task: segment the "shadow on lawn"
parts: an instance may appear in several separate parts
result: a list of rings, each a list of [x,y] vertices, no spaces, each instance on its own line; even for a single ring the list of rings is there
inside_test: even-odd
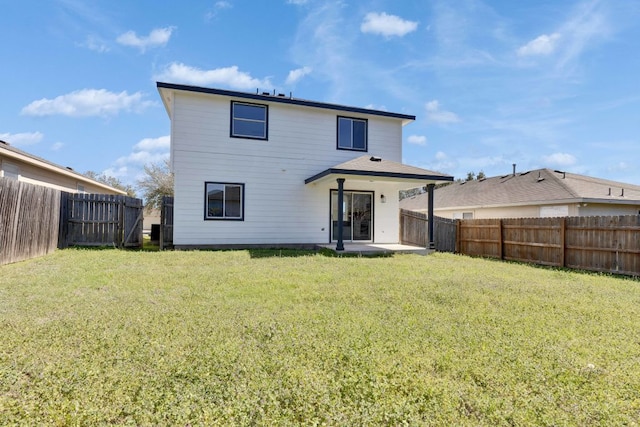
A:
[[[373,253],[369,254],[355,253],[336,253],[336,252],[326,248],[311,250],[313,249],[248,249],[251,258],[261,258],[284,257],[291,258],[318,255],[334,258],[339,257],[349,258],[374,257],[389,257],[393,254],[385,253]]]

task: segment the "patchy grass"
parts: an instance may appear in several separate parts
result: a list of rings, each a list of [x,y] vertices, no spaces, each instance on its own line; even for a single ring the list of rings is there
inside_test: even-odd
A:
[[[0,267],[0,424],[96,425],[103,424],[160,425],[637,425],[640,415],[640,282],[628,279],[547,269],[441,254],[425,257],[406,255],[382,258],[334,258],[312,253],[287,251],[169,252],[69,249],[38,259]]]

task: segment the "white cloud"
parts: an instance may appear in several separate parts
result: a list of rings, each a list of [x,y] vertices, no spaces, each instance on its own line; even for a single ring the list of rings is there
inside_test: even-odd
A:
[[[131,151],[128,155],[119,157],[110,167],[103,172],[104,174],[118,178],[125,182],[133,185],[145,175],[143,169],[145,165],[159,163],[169,158],[170,152],[170,135],[153,138],[145,138],[134,144]]]
[[[8,133],[0,133],[0,140],[7,142],[17,147],[36,144],[40,142],[44,136],[41,132],[28,132],[24,133],[18,133],[14,134]]]
[[[237,66],[226,67],[208,70],[203,70],[180,63],[174,63],[169,65],[159,74],[154,77],[156,80],[199,85],[216,85],[227,86],[239,89],[254,89],[258,88],[265,89],[270,89],[272,85],[268,78],[263,80],[254,78],[248,73],[239,71]]]
[[[60,142],[56,142],[51,146],[51,150],[54,151],[59,151],[64,145],[64,143]]]
[[[218,15],[219,11],[232,8],[233,7],[231,3],[227,1],[217,1],[214,5],[213,10],[208,11],[205,16],[205,19],[208,21],[214,18]]]
[[[128,177],[129,173],[129,169],[125,166],[120,166],[122,167],[112,167],[105,169],[102,173],[107,176],[110,176],[115,178],[122,179]]]
[[[543,156],[543,161],[547,164],[555,165],[560,166],[571,166],[577,163],[577,158],[571,154],[558,152],[547,156]]]
[[[426,165],[426,169],[448,173],[452,170],[456,168],[457,164],[455,160],[450,159],[448,155],[442,151],[438,151],[435,156],[435,160]]]
[[[557,44],[561,37],[560,33],[554,33],[550,35],[542,35],[522,46],[516,51],[519,56],[527,56],[548,55],[554,52],[556,48]]]
[[[288,5],[289,4],[302,5],[307,3],[309,1],[307,0],[287,0]]]
[[[95,51],[99,53],[104,53],[109,51],[110,49],[106,42],[99,37],[94,35],[90,35],[86,38],[84,43],[79,44],[79,46],[87,48],[87,49]]]
[[[460,121],[460,118],[454,113],[449,111],[441,110],[440,108],[439,101],[435,100],[427,102],[426,106],[427,116],[428,120],[434,122],[443,124],[450,123],[455,123]]]
[[[115,163],[120,167],[130,165],[137,165],[141,166],[146,164],[153,163],[164,160],[169,156],[170,144],[170,136],[167,135],[156,138],[144,138],[134,145],[132,151],[129,155],[118,158]]]
[[[115,93],[102,89],[83,89],[59,96],[53,99],[42,99],[34,101],[22,109],[21,114],[32,116],[40,116],[63,115],[73,117],[102,116],[108,116],[117,115],[120,111],[131,112],[139,112],[151,105],[155,102],[148,101],[144,101],[142,93],[137,92],[130,95],[125,90],[119,93]]]
[[[381,111],[388,111],[387,107],[384,105],[372,104],[368,104],[363,107],[366,109]]]
[[[419,22],[404,20],[397,16],[388,14],[384,12],[380,13],[370,12],[365,16],[360,28],[363,33],[379,34],[386,37],[397,36],[401,37],[416,30]]]
[[[424,146],[428,143],[427,142],[426,136],[420,135],[410,135],[407,139],[408,143],[417,145]]]
[[[285,84],[289,85],[293,85],[297,83],[301,78],[311,73],[312,72],[312,68],[307,66],[304,66],[304,67],[293,70],[290,71],[287,77]]]
[[[152,47],[158,47],[165,46],[168,42],[175,27],[166,27],[164,28],[158,28],[151,31],[148,36],[143,36],[139,37],[134,31],[128,31],[120,35],[116,40],[120,44],[127,46],[139,48],[141,52],[145,52],[146,49]]]
[[[595,0],[581,2],[572,12],[568,19],[559,25],[555,31],[549,34],[543,34],[517,49],[517,55],[523,57],[546,56],[555,56],[557,69],[561,69],[569,67],[575,63],[585,51],[593,47],[606,38],[613,32],[613,25],[608,15],[607,9],[609,2]]]
[[[134,146],[134,150],[139,151],[157,151],[159,150],[168,151],[170,146],[170,136],[169,135],[156,138],[145,138],[140,141]]]
[[[578,6],[574,11],[570,19],[565,22],[558,31],[563,37],[563,48],[560,55],[558,66],[563,67],[580,57],[584,51],[596,45],[599,41],[607,38],[612,31],[612,25],[607,17],[607,13],[605,9],[610,2],[594,1],[585,1]]]

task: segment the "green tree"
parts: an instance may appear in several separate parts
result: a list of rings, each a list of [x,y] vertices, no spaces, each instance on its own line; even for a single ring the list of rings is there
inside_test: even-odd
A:
[[[112,187],[126,192],[129,197],[136,197],[136,192],[134,187],[130,185],[122,183],[118,178],[104,174],[105,173],[98,173],[94,171],[86,171],[83,175],[98,182],[105,184]]]
[[[169,159],[161,162],[149,164],[144,166],[144,170],[145,176],[138,181],[138,187],[142,193],[145,200],[146,210],[156,209],[160,209],[162,204],[162,198],[165,196],[174,196],[174,182],[173,175],[170,170]]]

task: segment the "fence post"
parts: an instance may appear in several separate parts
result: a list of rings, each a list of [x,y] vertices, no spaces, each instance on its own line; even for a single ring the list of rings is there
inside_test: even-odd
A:
[[[460,240],[461,242],[461,224],[459,219],[455,219],[456,228],[456,232],[455,249],[455,253],[461,253]]]
[[[561,219],[560,217],[560,234],[561,260],[561,267],[566,267],[566,217],[562,217]]]
[[[124,214],[125,206],[123,197],[118,197],[118,222],[117,241],[118,239],[117,246],[120,248],[124,247]]]
[[[60,206],[59,225],[58,248],[61,249],[68,247],[68,229],[69,211],[68,207],[69,193],[65,192],[60,192]]]
[[[504,260],[504,247],[503,226],[503,221],[501,218],[499,221],[498,241],[499,239],[499,252],[498,250],[499,255],[499,259]]]

